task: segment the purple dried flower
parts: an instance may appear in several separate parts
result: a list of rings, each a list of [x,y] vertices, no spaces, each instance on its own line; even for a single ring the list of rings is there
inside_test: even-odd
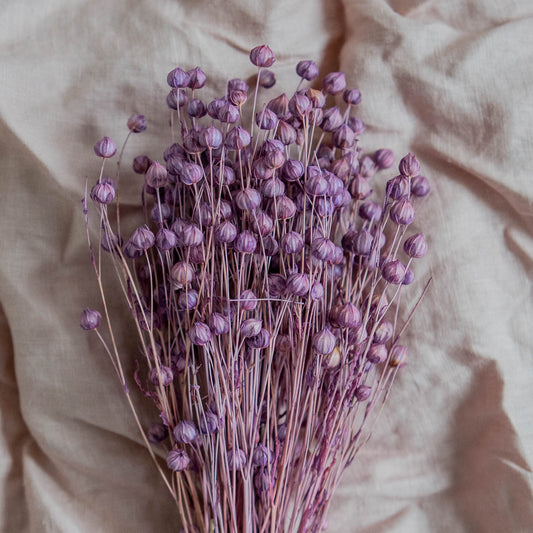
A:
[[[311,249],[313,256],[322,261],[331,262],[334,257],[336,252],[335,250],[336,246],[332,241],[324,237],[317,237],[312,241],[311,245]]]
[[[169,452],[167,456],[167,466],[172,470],[178,472],[184,471],[189,465],[190,461],[189,457],[185,451],[181,449],[177,449]]]
[[[299,76],[304,79],[310,81],[314,80],[318,75],[318,68],[315,62],[308,60],[303,60],[298,63],[296,67],[296,71]]]
[[[240,333],[243,338],[253,337],[259,334],[261,330],[262,326],[262,321],[259,319],[251,318],[246,320],[241,324],[240,329]]]
[[[361,323],[361,316],[360,312],[356,306],[349,302],[341,306],[339,310],[336,317],[336,321],[339,326],[343,328],[354,328]]]
[[[300,233],[294,231],[290,231],[282,236],[280,243],[283,251],[288,254],[293,254],[301,252],[304,246],[304,241]]]
[[[135,259],[141,257],[143,254],[143,250],[140,249],[130,241],[127,241],[124,246],[123,249],[123,253],[125,257],[131,259]]]
[[[160,423],[156,423],[150,427],[147,433],[147,438],[151,443],[156,444],[161,442],[167,438],[168,434],[168,430],[164,425]]]
[[[164,251],[169,251],[177,245],[178,241],[176,234],[172,231],[168,229],[164,228],[160,228],[156,236],[156,246],[159,250]]]
[[[224,221],[215,226],[214,233],[214,237],[217,243],[229,244],[234,241],[237,235],[237,230],[236,226],[232,223],[228,221]]]
[[[206,81],[206,76],[200,67],[196,67],[186,73],[189,75],[189,80],[187,86],[192,89],[200,89],[205,85]]]
[[[347,124],[351,127],[351,128],[357,136],[365,130],[365,125],[362,120],[357,117],[350,117]]]
[[[189,337],[191,341],[195,345],[202,346],[208,344],[211,339],[211,333],[210,329],[208,325],[202,322],[196,322],[189,331]]]
[[[286,286],[286,279],[283,275],[279,274],[270,274],[268,277],[268,293],[270,297],[276,298],[280,296],[285,292]]]
[[[283,94],[271,100],[267,104],[267,108],[271,111],[281,120],[283,120],[289,116],[289,110],[288,106],[289,104],[289,100],[284,92]]]
[[[244,92],[248,92],[249,88],[248,84],[243,80],[239,78],[234,78],[236,79],[229,80],[227,85],[228,91],[237,90],[243,91]]]
[[[400,174],[407,177],[414,177],[419,175],[420,171],[420,166],[418,160],[412,153],[408,153],[400,162],[399,167]]]
[[[256,47],[252,49],[249,56],[251,61],[255,66],[268,68],[274,64],[275,60],[275,56],[272,50],[266,45],[262,45]]]
[[[403,198],[398,201],[394,203],[390,210],[390,217],[396,224],[401,225],[408,225],[412,223],[415,217],[415,213],[414,209],[412,205],[408,199]]]
[[[249,348],[254,349],[259,349],[259,350],[267,348],[270,344],[271,336],[269,331],[262,327],[258,335],[251,337],[246,338],[246,344]]]
[[[313,348],[317,354],[322,355],[329,355],[334,349],[336,345],[336,338],[334,334],[327,327],[322,330],[314,335],[312,343],[313,344]]]
[[[404,278],[402,282],[402,285],[407,285],[411,284],[414,280],[415,277],[414,274],[413,270],[411,268],[407,268],[406,271]]]
[[[333,132],[339,128],[343,123],[343,118],[338,107],[334,106],[324,111],[321,127],[324,131],[329,132]]]
[[[394,260],[388,261],[382,266],[382,274],[384,279],[389,283],[397,285],[401,284],[404,278],[406,270],[405,266],[398,260]]]
[[[381,344],[373,343],[370,347],[367,354],[367,360],[373,364],[378,364],[383,363],[387,359],[388,355],[388,351],[385,344]]]
[[[279,179],[275,177],[270,179],[264,180],[261,186],[261,190],[263,195],[267,198],[272,198],[281,196],[285,194],[285,184]]]
[[[117,148],[115,143],[110,138],[106,136],[99,140],[94,146],[94,152],[98,157],[107,158],[113,157],[115,155]]]
[[[407,255],[412,258],[420,258],[427,254],[428,247],[426,241],[422,233],[417,233],[408,238],[404,243],[403,248]]]
[[[248,311],[252,311],[256,309],[258,302],[256,294],[251,290],[247,289],[242,292],[239,296],[238,301],[239,299],[241,309]]]
[[[156,189],[163,187],[167,184],[168,180],[168,174],[166,168],[157,161],[153,161],[147,171],[145,175],[145,180],[148,185]]]
[[[382,212],[382,208],[378,203],[370,201],[362,203],[359,209],[359,215],[362,219],[370,221],[377,220],[381,219]]]
[[[236,251],[242,253],[253,253],[256,249],[257,245],[257,241],[253,234],[247,230],[245,230],[238,235],[234,241],[233,246]]]
[[[261,203],[261,194],[255,189],[251,188],[247,188],[238,192],[235,197],[235,203],[241,210],[246,211],[252,211],[259,207]]]
[[[195,440],[198,436],[198,431],[195,425],[192,421],[185,420],[180,422],[173,428],[173,435],[176,442],[183,444],[189,444]]]
[[[397,200],[403,197],[408,197],[410,190],[409,180],[402,175],[398,175],[387,182],[386,191],[387,196],[393,199]]]
[[[128,127],[132,133],[139,133],[145,131],[147,126],[147,122],[145,116],[138,114],[132,114],[129,118],[127,122]]]
[[[184,88],[188,86],[189,81],[190,77],[188,73],[178,67],[169,72],[167,76],[167,82],[170,87],[175,88]]]
[[[160,364],[159,368],[155,367],[152,368],[149,374],[149,378],[153,385],[166,387],[171,385],[173,381],[174,377],[172,370],[168,367]]]
[[[354,252],[359,255],[367,256],[371,253],[374,239],[371,233],[365,229],[361,229],[357,234],[354,241]]]
[[[302,117],[306,115],[310,111],[312,107],[310,100],[303,94],[299,93],[295,93],[289,100],[289,109],[294,116],[298,117]]]
[[[90,195],[91,199],[96,202],[102,204],[108,204],[112,202],[115,197],[115,189],[110,183],[99,182],[92,187]]]
[[[98,328],[101,322],[101,315],[98,311],[88,308],[86,308],[82,313],[80,319],[80,327],[85,330],[89,331]]]
[[[282,220],[286,220],[292,218],[296,213],[296,206],[292,200],[284,195],[276,198],[276,202],[272,204],[271,211],[271,215],[276,219]]]
[[[273,462],[274,456],[273,452],[266,446],[262,444],[258,444],[254,450],[252,456],[252,464],[257,467],[265,467]]]
[[[170,273],[170,277],[174,284],[176,288],[182,288],[188,285],[193,281],[195,274],[194,268],[189,264],[185,262],[178,262],[171,267]]]
[[[276,240],[272,236],[268,235],[262,239],[262,244],[261,249],[266,257],[271,257],[275,256],[278,252],[279,246]]]
[[[308,275],[303,273],[294,273],[289,276],[287,280],[286,287],[286,292],[291,295],[296,296],[302,297],[308,295],[311,285],[310,280]]]
[[[188,101],[187,106],[187,113],[190,117],[195,118],[200,118],[206,115],[207,111],[205,104],[199,99],[195,98]]]
[[[347,104],[352,105],[358,105],[361,101],[361,94],[359,90],[354,88],[352,89],[346,89],[343,94],[343,99]]]
[[[203,179],[204,175],[203,169],[200,165],[193,163],[184,163],[181,171],[179,176],[182,183],[186,185],[192,185],[199,182]]]
[[[229,320],[221,314],[216,312],[211,314],[208,320],[209,326],[211,331],[213,335],[220,335],[229,333],[230,327]]]
[[[175,88],[170,91],[167,96],[166,99],[167,106],[171,109],[177,110],[177,109],[182,107],[187,104],[188,100],[187,94],[183,91]]]
[[[322,299],[324,294],[324,289],[323,284],[317,281],[314,281],[311,287],[310,294],[312,300],[317,301]]]
[[[373,155],[373,159],[376,166],[381,170],[391,168],[394,162],[394,155],[392,151],[388,149],[378,149]]]
[[[411,179],[411,191],[414,196],[419,197],[424,197],[430,192],[430,188],[428,180],[423,176],[417,176]]]
[[[355,391],[355,396],[357,400],[357,401],[362,402],[367,400],[370,396],[372,392],[372,391],[371,387],[364,385],[360,385]]]
[[[390,356],[389,365],[392,367],[400,367],[406,365],[407,355],[407,350],[406,346],[400,345],[394,345],[390,351]]]
[[[238,449],[232,449],[228,450],[228,465],[231,470],[241,470],[246,464],[246,455],[243,450],[236,448]]]
[[[231,129],[226,136],[225,145],[229,150],[241,150],[250,144],[251,140],[250,134],[243,128],[238,126]]]
[[[375,334],[374,332],[373,342],[377,344],[383,344],[392,338],[394,328],[392,323],[388,321],[382,321],[376,329]]]
[[[345,150],[354,146],[356,140],[355,135],[353,131],[350,127],[345,124],[343,124],[333,132],[332,138],[332,142],[335,147]]]
[[[284,145],[289,146],[295,143],[297,138],[297,133],[295,129],[288,123],[282,120],[278,121],[278,127],[276,131],[275,138],[280,140]]]
[[[152,162],[150,158],[145,155],[141,155],[134,158],[132,167],[135,172],[139,174],[145,174]]]
[[[282,178],[289,182],[297,181],[303,176],[304,172],[304,166],[302,162],[298,160],[292,160],[288,159],[284,164],[282,168]]]
[[[304,92],[311,102],[313,108],[318,109],[324,107],[326,101],[326,97],[322,91],[313,88],[309,88]]]
[[[191,289],[181,292],[178,298],[178,309],[183,310],[191,310],[195,308],[198,302],[198,296],[199,296],[197,291],[193,289]]]
[[[230,102],[228,100],[222,104],[218,110],[217,118],[223,123],[232,124],[236,123],[240,117],[240,112],[238,108]]]
[[[322,85],[325,92],[332,95],[337,94],[344,90],[346,86],[346,81],[344,72],[331,72],[325,76],[324,80]]]
[[[218,430],[219,422],[218,417],[213,413],[209,411],[200,416],[199,425],[200,430],[202,434],[215,434]]]
[[[261,71],[258,77],[259,81],[259,85],[264,88],[268,89],[274,86],[276,82],[276,78],[274,72],[265,69]]]
[[[151,247],[155,244],[155,237],[151,230],[146,226],[142,226],[144,227],[137,228],[132,235],[129,242],[135,247],[139,250],[145,251]]]
[[[304,188],[307,193],[312,196],[320,196],[325,194],[328,190],[328,183],[324,177],[321,174],[318,168],[316,167],[308,167],[308,172],[310,175],[305,183]],[[319,172],[313,174],[309,172],[314,168],[316,168]]]

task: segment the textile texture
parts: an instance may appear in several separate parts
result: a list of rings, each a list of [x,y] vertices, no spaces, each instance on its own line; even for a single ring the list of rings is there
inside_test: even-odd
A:
[[[346,472],[328,515],[331,533],[426,532],[516,533],[533,531],[533,405],[529,398],[532,378],[533,169],[533,8],[529,0],[284,0],[246,0],[35,1],[2,2],[0,42],[0,246],[0,529],[5,533],[178,532],[176,510],[146,451],[110,364],[96,337],[78,328],[82,308],[100,306],[87,248],[81,203],[86,177],[93,183],[100,168],[91,146],[105,134],[119,142],[125,137],[127,116],[136,111],[148,117],[148,132],[133,138],[124,155],[126,163],[141,152],[158,159],[169,142],[166,75],[172,68],[201,66],[209,80],[201,96],[207,101],[223,93],[226,79],[255,74],[247,53],[257,44],[269,44],[277,55],[275,92],[293,92],[298,81],[293,67],[301,59],[317,60],[322,74],[343,69],[349,85],[360,88],[364,99],[357,113],[367,126],[361,142],[368,153],[385,146],[400,157],[410,151],[416,154],[433,190],[420,206],[412,229],[426,233],[431,252],[416,265],[417,286],[404,299],[406,314],[431,275],[434,280],[408,331],[409,364],[400,375],[370,441]],[[119,292],[109,306],[117,339],[132,372],[137,345]],[[135,220],[140,178],[127,168],[123,173],[120,192],[126,224]],[[145,425],[158,420],[152,406],[135,393]],[[115,286],[111,267],[104,283],[108,291]]]

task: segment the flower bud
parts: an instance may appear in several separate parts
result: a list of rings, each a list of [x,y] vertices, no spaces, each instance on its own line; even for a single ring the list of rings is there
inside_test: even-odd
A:
[[[346,86],[346,81],[344,72],[331,72],[325,76],[324,80],[322,85],[325,92],[332,95],[337,94],[344,90]]]
[[[270,344],[271,336],[268,330],[262,328],[258,335],[252,337],[246,338],[246,344],[249,348],[254,349],[263,349],[267,348]]]
[[[200,67],[196,67],[186,73],[189,75],[189,80],[187,86],[192,89],[200,89],[205,85],[206,81],[206,76]]]
[[[263,195],[267,198],[273,198],[283,196],[285,192],[285,184],[279,179],[274,177],[270,179],[264,180],[261,185],[261,190]]]
[[[411,192],[414,196],[419,197],[424,197],[429,193],[430,189],[429,183],[427,179],[423,176],[417,176],[411,179]]]
[[[187,93],[177,88],[173,88],[168,94],[166,98],[166,102],[168,107],[175,110],[182,107],[187,104],[188,98]]]
[[[289,109],[295,117],[302,117],[306,115],[312,108],[310,100],[303,94],[299,93],[295,93],[289,100]]]
[[[199,425],[200,431],[204,434],[213,434],[217,432],[219,424],[218,417],[213,413],[208,411],[201,415],[200,414]]]
[[[284,180],[290,182],[298,181],[302,177],[304,173],[304,166],[302,162],[298,160],[288,160],[283,164],[281,175]]]
[[[375,331],[373,339],[373,343],[378,344],[384,344],[391,339],[393,334],[394,328],[392,323],[388,321],[384,320],[378,326]]]
[[[99,182],[92,187],[90,195],[91,199],[95,202],[102,204],[108,204],[112,202],[115,197],[115,188],[109,183]]]
[[[178,472],[186,470],[190,462],[190,458],[184,450],[178,449],[169,452],[167,456],[167,466],[172,470]]]
[[[404,278],[402,282],[402,285],[407,285],[411,284],[414,280],[415,277],[414,274],[413,270],[411,268],[407,268],[406,271]]]
[[[364,385],[360,385],[355,391],[355,396],[357,400],[357,401],[362,402],[368,400],[371,395],[372,391],[371,387]]]
[[[243,338],[253,337],[259,334],[261,330],[262,326],[262,321],[258,319],[251,318],[246,320],[241,324],[240,328],[240,332]]]
[[[280,119],[278,126],[275,136],[275,138],[280,140],[285,146],[290,146],[296,142],[297,134],[296,130],[288,123]]]
[[[260,193],[255,189],[251,188],[247,188],[238,192],[235,197],[235,203],[241,210],[246,211],[252,211],[256,209],[260,206],[262,198]]]
[[[188,101],[187,106],[187,113],[190,117],[195,118],[200,118],[206,115],[207,112],[205,104],[199,99],[195,98]]]
[[[318,237],[313,240],[311,244],[311,249],[313,256],[322,261],[327,262],[331,262],[336,252],[336,248],[334,243],[328,239],[323,237]]]
[[[198,431],[194,423],[188,420],[184,420],[179,422],[173,429],[173,435],[176,442],[183,444],[189,444],[195,440],[198,436]]]
[[[238,235],[234,241],[233,246],[236,251],[242,253],[253,253],[256,249],[257,245],[257,241],[251,232],[245,230]]]
[[[211,331],[213,335],[220,335],[228,333],[230,329],[230,325],[228,319],[219,313],[213,313],[209,318],[208,322]]]
[[[270,274],[268,277],[268,293],[270,297],[277,298],[281,296],[285,291],[287,282],[284,276],[280,274]]]
[[[309,276],[303,273],[293,273],[288,277],[286,287],[286,292],[290,295],[302,297],[308,295],[311,286]]]
[[[167,82],[170,87],[175,88],[184,88],[188,86],[190,75],[178,67],[169,72],[167,76]]]
[[[214,233],[215,241],[219,243],[228,244],[234,241],[237,235],[237,229],[234,224],[228,221],[224,221],[215,226]]]
[[[269,448],[262,444],[258,444],[254,451],[252,455],[252,464],[257,467],[265,467],[273,462],[274,456],[273,452]]]
[[[322,330],[314,335],[312,340],[313,347],[316,353],[320,355],[329,355],[334,349],[336,345],[336,338],[334,334],[327,327]]]
[[[400,162],[399,167],[400,174],[407,177],[414,177],[419,175],[420,171],[420,166],[418,160],[412,153],[408,153]]]
[[[232,124],[236,123],[239,119],[240,115],[239,109],[234,105],[228,101],[223,103],[218,111],[218,119],[223,123]]]
[[[373,155],[373,160],[378,169],[382,170],[392,167],[394,160],[394,155],[392,151],[388,149],[378,149]]]
[[[318,68],[315,62],[308,60],[303,60],[298,63],[296,67],[296,71],[299,76],[307,81],[311,81],[315,79],[318,75]]]
[[[256,114],[255,121],[259,128],[267,131],[275,129],[278,123],[278,119],[274,112],[267,108],[263,109],[263,110]]]
[[[191,341],[194,345],[202,346],[208,344],[211,339],[211,332],[207,324],[200,322],[196,322],[189,331],[189,337]]]
[[[288,107],[289,101],[285,93],[284,93],[271,100],[267,104],[267,108],[273,112],[281,120],[283,120],[289,116],[289,111]]]
[[[271,257],[275,256],[278,252],[279,246],[276,240],[272,236],[268,235],[263,238],[261,251],[263,252],[266,257]]]
[[[156,189],[163,187],[167,184],[168,178],[168,174],[166,168],[157,161],[153,161],[147,171],[145,176],[145,180],[148,185]]]
[[[423,234],[421,233],[417,233],[408,238],[404,243],[403,247],[405,252],[409,257],[414,258],[420,258],[427,254],[428,247]]]
[[[321,127],[325,132],[333,132],[337,129],[343,125],[343,118],[337,106],[334,106],[324,111]]]
[[[296,213],[296,206],[292,200],[284,195],[277,198],[275,203],[271,207],[271,214],[275,220],[286,220],[292,218]]]
[[[359,325],[361,321],[361,316],[360,312],[354,304],[348,302],[341,306],[338,312],[336,317],[336,321],[339,326],[343,328],[353,328]]]
[[[256,294],[251,290],[244,290],[240,295],[238,299],[240,304],[241,309],[248,311],[253,311],[257,306],[258,302]]]
[[[131,244],[138,249],[144,251],[152,247],[155,243],[155,237],[153,233],[149,230],[147,226],[136,228],[130,239]]]
[[[178,262],[171,267],[170,274],[170,278],[174,283],[176,288],[182,288],[189,285],[193,281],[195,274],[194,268],[189,264],[185,262]]]
[[[360,255],[367,256],[371,253],[374,240],[373,236],[369,231],[365,229],[361,229],[357,234],[354,243],[354,250],[356,254]]]
[[[225,145],[229,150],[241,150],[250,144],[251,140],[250,134],[243,128],[238,126],[231,129],[226,136]]]
[[[397,285],[401,284],[404,278],[406,270],[405,266],[398,260],[393,260],[391,261],[387,261],[382,267],[382,275],[384,279],[388,282],[392,284]]]
[[[373,364],[378,364],[382,363],[386,360],[388,356],[388,352],[385,344],[379,344],[373,343],[370,347],[367,354],[367,360]]]
[[[362,203],[359,209],[359,216],[363,219],[369,221],[376,221],[380,219],[382,214],[382,207],[378,203],[370,201]]]
[[[94,150],[95,154],[99,157],[105,158],[109,158],[115,155],[117,149],[116,145],[110,138],[106,136],[99,140],[94,146]]]
[[[311,287],[310,294],[312,300],[317,301],[322,299],[324,294],[324,289],[323,284],[317,281],[314,281]]]
[[[149,374],[149,378],[153,385],[157,387],[158,386],[166,387],[171,385],[173,381],[174,377],[172,370],[168,367],[160,364],[159,368],[155,367],[152,368]]]
[[[305,183],[304,188],[307,193],[312,196],[320,196],[325,194],[328,190],[328,183],[325,179],[319,172],[315,174],[310,176]],[[309,167],[308,172],[313,168],[318,168],[316,167]]]
[[[274,72],[265,69],[261,71],[258,77],[258,81],[260,86],[264,88],[268,89],[274,86],[276,82],[276,78]]]
[[[365,129],[365,125],[362,120],[357,117],[350,117],[348,120],[348,125],[354,132],[357,135],[361,134]]]
[[[147,124],[146,119],[144,115],[136,114],[132,114],[129,118],[127,122],[128,127],[132,133],[137,133],[142,132],[146,130]]]
[[[412,205],[408,199],[403,198],[393,204],[390,210],[390,217],[396,224],[401,225],[408,225],[412,223],[415,217],[415,213],[414,209]]]
[[[144,251],[140,249],[129,240],[124,245],[123,249],[123,253],[126,258],[132,259],[136,259],[142,256]]]
[[[407,361],[407,350],[406,346],[400,345],[394,345],[390,351],[390,355],[389,366],[394,367],[401,367],[405,365]]]
[[[352,89],[346,89],[343,93],[343,99],[347,104],[352,105],[358,105],[361,101],[361,94],[359,90],[354,88]]]
[[[304,241],[300,233],[294,231],[290,231],[283,235],[280,242],[283,251],[287,254],[295,254],[301,252],[304,246]]]
[[[212,118],[216,120],[219,120],[219,112],[222,106],[228,102],[223,98],[215,98],[214,100],[210,102],[207,106],[207,114]]]
[[[410,190],[409,180],[402,175],[398,175],[387,182],[386,191],[386,195],[393,199],[397,200],[403,197],[408,197]]]
[[[81,313],[80,324],[81,328],[88,331],[98,328],[101,322],[101,315],[98,311],[88,308],[87,308]]]
[[[305,92],[305,94],[309,99],[314,109],[318,109],[323,108],[326,102],[326,97],[322,91],[312,88],[308,88]]]
[[[343,124],[333,132],[332,138],[332,142],[335,147],[345,150],[354,146],[356,140],[355,135],[349,126]]]
[[[144,155],[141,155],[134,158],[132,167],[133,167],[134,172],[140,174],[145,174],[147,171],[152,162],[151,159]]]
[[[178,309],[182,311],[186,310],[190,310],[194,309],[197,305],[198,301],[198,296],[199,296],[197,291],[193,289],[188,289],[188,290],[181,292],[178,298]]]
[[[172,231],[168,229],[164,228],[160,228],[156,236],[156,246],[159,250],[164,251],[168,251],[177,246],[178,240],[176,234]]]
[[[231,470],[239,470],[243,469],[246,464],[246,456],[244,450],[238,449],[234,449],[228,450],[228,465]]]
[[[262,45],[252,49],[250,53],[250,60],[255,66],[260,67],[264,67],[268,68],[274,64],[275,60],[275,56],[272,50],[266,45]]]

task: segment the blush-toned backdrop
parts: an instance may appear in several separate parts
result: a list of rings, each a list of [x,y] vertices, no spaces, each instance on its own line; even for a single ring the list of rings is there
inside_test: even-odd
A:
[[[49,0],[4,2],[0,14],[0,403],[0,526],[5,533],[128,533],[177,532],[175,510],[144,449],[123,395],[97,339],[78,328],[80,310],[100,306],[88,254],[80,201],[87,176],[93,182],[100,167],[91,146],[105,134],[120,142],[126,135],[125,119],[134,111],[148,116],[148,132],[134,138],[125,153],[126,161],[141,152],[158,159],[168,143],[165,74],[175,66],[204,68],[209,80],[203,96],[206,101],[224,92],[225,79],[254,74],[247,52],[257,44],[269,44],[276,54],[277,91],[292,92],[298,82],[293,68],[299,59],[315,59],[324,73],[341,68],[364,96],[358,114],[368,126],[361,143],[369,152],[387,146],[399,157],[410,151],[416,153],[434,190],[418,211],[413,228],[427,234],[431,253],[416,266],[419,289],[430,275],[434,281],[409,330],[410,357],[371,440],[345,475],[329,515],[331,533],[517,533],[533,531],[533,404],[530,397],[533,378],[533,126],[533,7],[529,0],[316,0],[302,1],[188,0]],[[129,333],[130,324],[119,297],[111,303],[119,344],[132,360],[137,348]],[[121,198],[127,205],[137,201],[139,177],[127,169],[122,176]],[[155,421],[156,415],[140,397],[144,424]],[[415,290],[404,302],[415,303]]]

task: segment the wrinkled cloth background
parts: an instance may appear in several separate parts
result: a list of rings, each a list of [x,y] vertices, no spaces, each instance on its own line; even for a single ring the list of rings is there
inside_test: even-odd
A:
[[[410,150],[416,153],[434,189],[420,208],[412,229],[427,233],[431,253],[416,265],[418,284],[403,301],[412,305],[430,274],[434,281],[409,330],[410,363],[401,374],[371,441],[346,473],[328,515],[331,533],[438,532],[516,533],[533,531],[533,405],[531,401],[533,308],[531,279],[533,274],[533,6],[529,0],[332,0],[286,1],[57,0],[2,2],[0,13],[0,177],[0,365],[0,526],[5,533],[48,532],[178,532],[175,510],[141,442],[125,399],[97,337],[78,328],[79,313],[85,306],[100,307],[88,254],[80,202],[87,177],[94,182],[100,167],[91,146],[105,134],[120,143],[126,134],[125,120],[133,111],[146,114],[150,130],[132,139],[125,153],[126,163],[141,152],[159,159],[168,142],[165,74],[175,66],[202,67],[210,79],[202,94],[206,101],[223,93],[226,78],[253,76],[248,50],[267,42],[277,54],[275,94],[294,91],[297,81],[293,66],[302,58],[316,59],[323,73],[341,68],[364,96],[358,113],[368,126],[361,143],[369,151],[389,146],[399,158]],[[116,334],[125,354],[137,352],[127,315],[118,296],[111,304]],[[122,175],[121,199],[125,204],[138,202],[139,177],[126,169]],[[145,425],[155,421],[156,413],[138,396]],[[111,270],[105,287],[114,287]]]

